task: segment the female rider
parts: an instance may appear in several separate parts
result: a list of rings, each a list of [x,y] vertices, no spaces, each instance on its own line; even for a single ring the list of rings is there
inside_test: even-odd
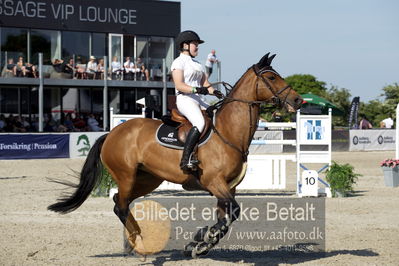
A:
[[[171,66],[172,75],[176,90],[177,95],[176,100],[177,109],[191,122],[193,126],[187,135],[180,166],[181,170],[187,170],[196,167],[192,164],[198,164],[198,161],[190,161],[190,156],[204,128],[205,124],[201,109],[206,109],[209,105],[201,100],[199,94],[207,95],[208,94],[212,94],[218,97],[222,97],[221,92],[214,89],[208,81],[203,68],[199,62],[193,59],[198,55],[198,45],[205,42],[193,31],[183,31],[176,37],[176,45],[180,51],[180,56],[175,59]]]

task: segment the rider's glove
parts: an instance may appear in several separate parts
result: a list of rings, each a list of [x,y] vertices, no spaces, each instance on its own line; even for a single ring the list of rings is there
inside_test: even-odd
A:
[[[202,94],[205,95],[209,94],[208,89],[209,88],[203,87],[196,87],[195,89],[195,93],[194,90],[194,87],[193,90],[194,93]]]
[[[224,96],[222,92],[218,90],[214,90],[213,95],[217,97],[218,99],[222,99]]]

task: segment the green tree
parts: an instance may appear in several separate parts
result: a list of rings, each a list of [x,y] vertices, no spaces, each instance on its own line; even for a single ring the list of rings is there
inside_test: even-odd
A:
[[[397,104],[399,103],[399,84],[397,83],[393,83],[395,84],[385,86],[382,90],[384,91],[384,93],[380,95],[384,97],[385,97],[383,104],[382,115],[386,116],[382,119],[384,119],[387,117],[396,118],[396,112],[395,112]]]
[[[311,93],[315,94],[319,96],[324,97],[327,91],[326,84],[325,82],[317,80],[317,78],[312,75],[308,74],[295,74],[285,78],[285,80],[296,92],[300,94]]]
[[[334,126],[348,126],[348,120],[350,111],[351,103],[350,97],[351,97],[349,90],[332,85],[332,86],[327,92],[325,98],[328,100],[344,112],[344,116],[333,116],[333,120],[332,122]]]

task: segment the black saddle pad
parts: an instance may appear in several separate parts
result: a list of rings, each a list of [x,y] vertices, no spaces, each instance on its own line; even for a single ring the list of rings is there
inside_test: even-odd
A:
[[[156,135],[156,141],[163,146],[175,149],[184,149],[184,143],[181,142],[178,138],[178,131],[176,126],[173,126],[169,125],[162,123],[157,130]],[[212,131],[213,130],[209,129],[205,136],[199,141],[199,147],[206,143],[210,138],[212,134],[211,135]]]

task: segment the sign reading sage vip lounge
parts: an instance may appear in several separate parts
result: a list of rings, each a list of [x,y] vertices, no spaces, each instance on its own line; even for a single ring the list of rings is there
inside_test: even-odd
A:
[[[0,25],[5,27],[9,26],[14,27],[27,27],[45,29],[83,31],[112,33],[153,35],[160,36],[176,36],[180,29],[180,3],[176,2],[148,1],[133,0],[129,1],[123,0],[115,0],[111,1],[103,0],[65,0],[61,1],[47,0],[34,1],[18,0],[4,0],[0,2]]]
[[[379,129],[377,130],[350,130],[350,151],[362,151],[383,150],[395,150],[395,140],[396,138],[394,129]]]
[[[325,200],[321,198],[271,198],[249,197],[242,198],[237,197],[241,211],[236,221],[231,224],[228,231],[224,237],[214,249],[219,252],[219,256],[246,256],[263,257],[272,251],[295,252],[296,256],[317,254],[319,257],[325,249]],[[183,197],[176,198],[160,197],[150,197],[143,200],[148,202],[137,201],[131,204],[132,213],[138,223],[144,224],[158,222],[163,224],[166,220],[171,226],[167,232],[142,232],[149,237],[154,237],[150,234],[157,234],[158,239],[168,239],[163,250],[182,250],[183,246],[193,241],[198,230],[206,226],[210,227],[217,222],[216,199],[211,197],[192,197],[188,200]],[[148,204],[149,200],[156,202],[155,204]],[[168,238],[164,238],[158,234],[165,234]]]
[[[56,158],[69,158],[69,134],[0,134],[0,159],[33,159]]]

